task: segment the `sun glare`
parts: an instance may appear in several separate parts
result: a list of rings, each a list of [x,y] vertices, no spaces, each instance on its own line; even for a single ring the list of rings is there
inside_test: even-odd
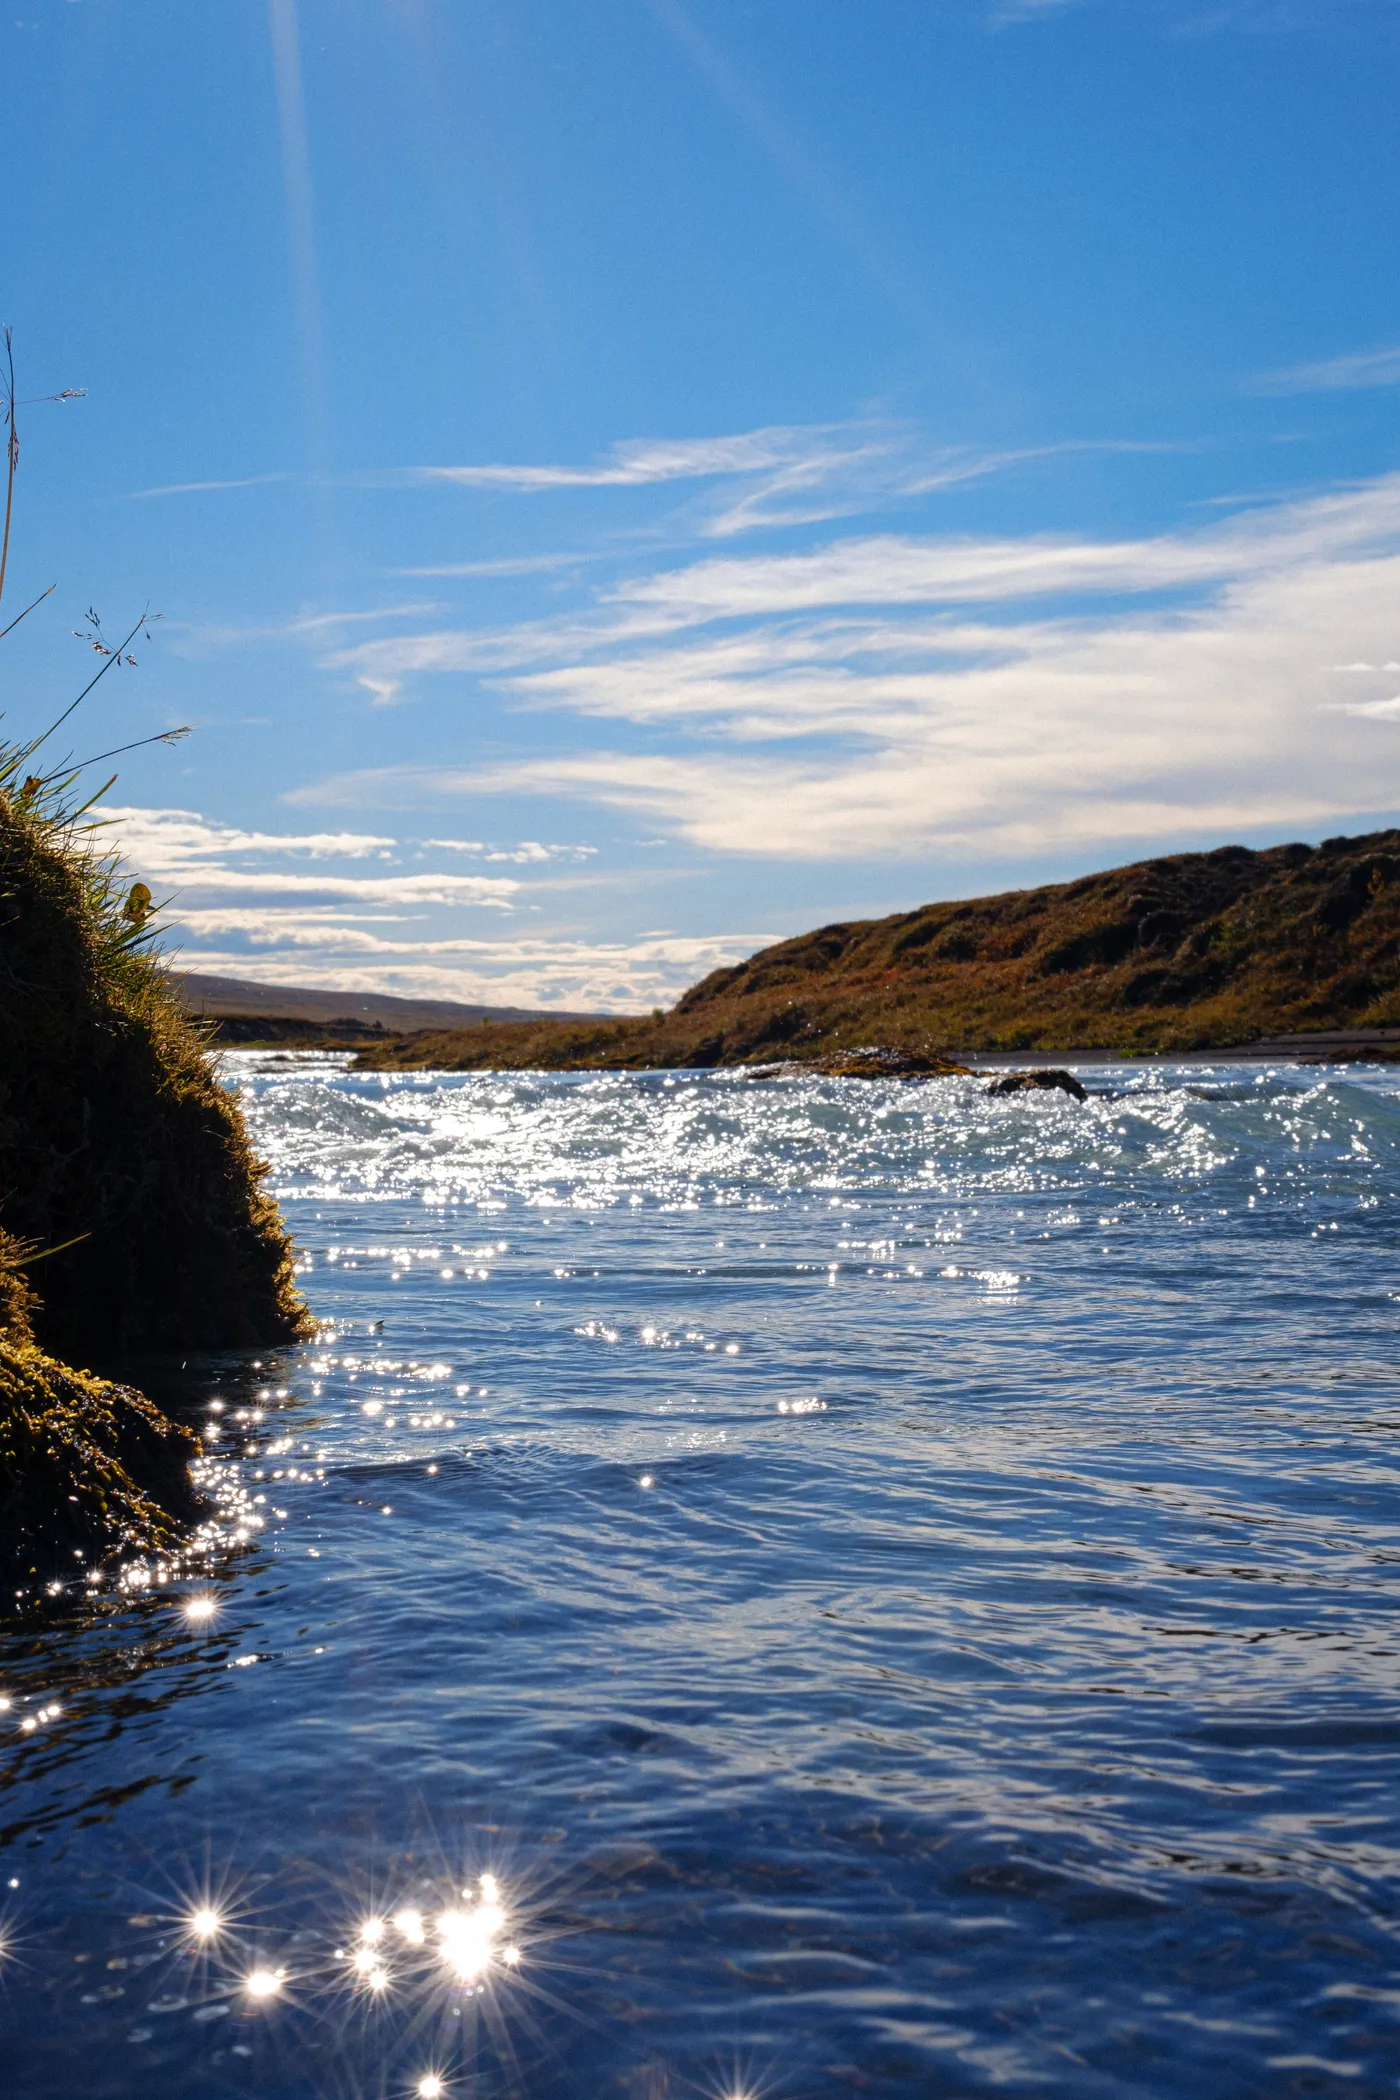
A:
[[[473,1910],[444,1910],[435,1923],[444,1960],[460,1982],[474,1982],[490,1965],[497,1952],[496,1941],[505,1923],[505,1913],[498,1900],[499,1886],[494,1876],[488,1874],[481,1877],[478,1885],[482,1899]]]

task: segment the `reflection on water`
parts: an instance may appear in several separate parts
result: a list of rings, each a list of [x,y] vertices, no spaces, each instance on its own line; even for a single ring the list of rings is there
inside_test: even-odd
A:
[[[1400,2071],[1397,1520],[1400,1098],[1385,1072],[1096,1072],[1086,1106],[1049,1093],[992,1100],[964,1081],[909,1086],[735,1077],[348,1076],[335,1059],[230,1058],[299,1241],[323,1335],[308,1349],[172,1368],[181,1411],[204,1435],[217,1515],[192,1552],[21,1603],[0,1633],[0,2055],[25,2096],[732,2093],[1358,2094],[1393,2090]]]

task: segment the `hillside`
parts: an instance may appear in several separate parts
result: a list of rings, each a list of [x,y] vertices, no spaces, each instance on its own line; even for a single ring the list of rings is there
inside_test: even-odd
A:
[[[375,1068],[620,1068],[697,1066],[825,1057],[844,1047],[873,1043],[922,1052],[1104,1049],[1143,1052],[1240,1044],[1269,1034],[1400,1024],[1400,831],[1252,851],[1238,845],[1140,862],[1059,885],[925,907],[880,920],[833,924],[762,950],[743,964],[711,973],[660,1019],[479,1027],[426,1033],[366,1050],[359,1062]]]
[[[300,1023],[313,1030],[337,1031],[346,1035],[464,1028],[488,1019],[514,1023],[558,1018],[577,1021],[591,1016],[571,1012],[550,1016],[537,1009],[472,1004],[352,990],[332,991],[176,970],[170,973],[170,986],[187,1010],[198,1018],[214,1022],[219,1039],[251,1040],[260,1022],[271,1022],[279,1033],[292,1033]]]

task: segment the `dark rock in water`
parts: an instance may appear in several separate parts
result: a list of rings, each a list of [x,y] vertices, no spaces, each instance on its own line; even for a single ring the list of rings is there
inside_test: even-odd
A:
[[[1082,1102],[1087,1099],[1086,1090],[1073,1074],[1061,1068],[1046,1068],[1024,1072],[1007,1074],[996,1080],[986,1091],[991,1095],[1007,1095],[1027,1090],[1062,1090]]]

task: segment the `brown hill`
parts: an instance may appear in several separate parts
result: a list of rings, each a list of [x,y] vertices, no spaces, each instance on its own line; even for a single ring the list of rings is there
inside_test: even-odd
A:
[[[1141,862],[1060,885],[926,907],[880,920],[834,924],[763,950],[742,964],[710,974],[660,1019],[492,1026],[422,1034],[364,1052],[361,1064],[459,1069],[676,1067],[827,1058],[839,1049],[874,1043],[921,1053],[1091,1049],[1143,1052],[1241,1044],[1269,1034],[1400,1025],[1400,831],[1254,851],[1238,846]]]
[[[213,1042],[310,1042],[333,1038],[356,1043],[383,1033],[402,1035],[424,1029],[465,1029],[478,1021],[592,1021],[592,1014],[547,1014],[529,1006],[462,1006],[458,1000],[404,1000],[389,991],[322,991],[310,985],[263,985],[245,976],[207,976],[196,970],[171,970],[170,988],[190,1013],[212,1024]]]

